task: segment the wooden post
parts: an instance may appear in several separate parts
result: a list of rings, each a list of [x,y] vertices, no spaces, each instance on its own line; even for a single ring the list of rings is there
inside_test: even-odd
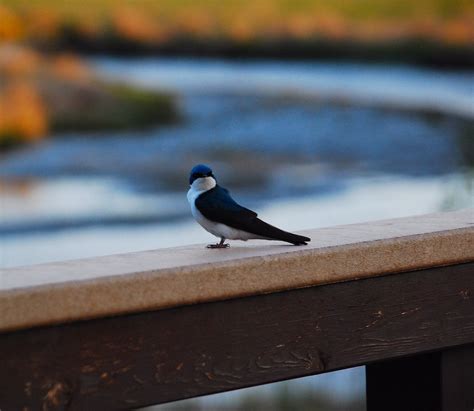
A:
[[[376,363],[366,367],[367,411],[375,411],[379,410],[390,411],[442,411],[441,406],[440,353],[432,353]]]
[[[371,364],[366,367],[367,391],[367,411],[377,410],[394,411],[402,410],[412,411],[472,411],[474,407],[474,345],[468,345],[436,352]]]
[[[474,344],[463,346],[454,349],[443,351],[441,361],[442,372],[441,377],[442,399],[442,411],[452,410],[469,411],[474,411]]]

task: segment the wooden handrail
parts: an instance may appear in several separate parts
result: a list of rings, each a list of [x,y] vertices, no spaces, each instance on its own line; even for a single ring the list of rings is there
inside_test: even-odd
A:
[[[313,241],[305,248],[265,242],[234,243],[229,250],[208,250],[201,245],[174,248],[0,270],[0,332],[71,321],[138,312],[293,289],[373,276],[471,261],[474,261],[474,211],[470,209],[459,211],[304,231]]]
[[[314,242],[306,248],[272,244],[236,246],[228,250],[206,250],[202,245],[10,269],[2,271],[0,294],[0,410],[128,409],[361,365],[367,365],[368,410],[400,410],[410,404],[412,409],[455,410],[471,409],[474,401],[474,230],[472,209],[463,211],[308,231]]]

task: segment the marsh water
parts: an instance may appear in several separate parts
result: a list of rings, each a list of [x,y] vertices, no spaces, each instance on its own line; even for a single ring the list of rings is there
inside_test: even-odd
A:
[[[188,170],[196,163],[204,162],[212,166],[221,184],[227,187],[241,203],[258,211],[265,220],[290,230],[294,230],[396,217],[468,207],[473,205],[474,140],[474,78],[472,72],[442,72],[412,67],[340,63],[280,62],[165,59],[153,58],[129,60],[103,57],[90,60],[102,76],[132,82],[147,88],[166,90],[176,95],[182,113],[181,120],[172,126],[112,133],[74,133],[52,136],[40,144],[5,154],[0,158],[1,215],[0,220],[0,266],[5,267],[211,241],[211,237],[192,221],[186,200]],[[356,369],[318,380],[322,387],[329,384],[337,395],[360,395],[363,390],[363,370]]]

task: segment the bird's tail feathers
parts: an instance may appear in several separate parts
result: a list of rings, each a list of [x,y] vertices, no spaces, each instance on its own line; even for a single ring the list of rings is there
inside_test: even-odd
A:
[[[307,237],[299,235],[284,231],[265,222],[257,218],[256,217],[254,225],[253,223],[254,233],[271,240],[278,240],[294,244],[295,245],[307,245],[307,242],[311,241],[311,239]]]

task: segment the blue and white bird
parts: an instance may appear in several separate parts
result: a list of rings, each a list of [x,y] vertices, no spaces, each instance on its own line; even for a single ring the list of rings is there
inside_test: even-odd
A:
[[[218,185],[212,171],[207,165],[198,164],[191,171],[189,179],[190,188],[186,196],[191,206],[192,213],[197,222],[206,230],[220,239],[220,243],[208,245],[207,248],[226,248],[230,245],[225,243],[225,239],[239,240],[260,239],[284,241],[296,245],[306,245],[310,238],[283,231],[257,218],[257,213],[239,205],[232,198],[226,189]]]

